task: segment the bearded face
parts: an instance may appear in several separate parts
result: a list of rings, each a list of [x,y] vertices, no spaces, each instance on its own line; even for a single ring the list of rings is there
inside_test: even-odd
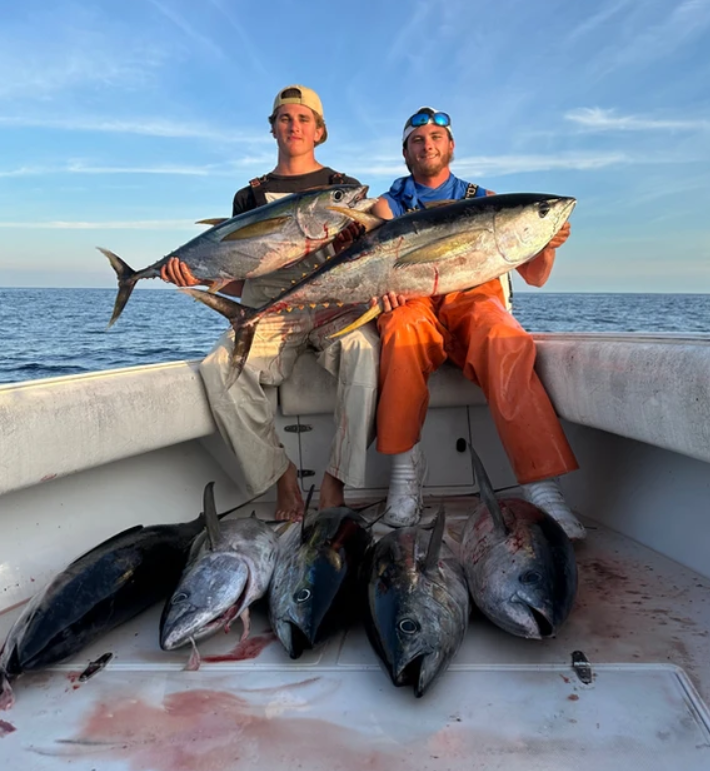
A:
[[[409,171],[416,177],[431,177],[435,176],[448,166],[453,159],[454,143],[446,129],[435,125],[429,124],[418,128],[409,135],[403,154]]]

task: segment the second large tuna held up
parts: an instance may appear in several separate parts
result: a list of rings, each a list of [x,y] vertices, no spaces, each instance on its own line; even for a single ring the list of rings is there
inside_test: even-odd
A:
[[[468,289],[498,277],[533,258],[545,247],[568,219],[576,203],[574,198],[520,193],[469,199],[410,213],[384,223],[273,300],[258,309],[249,308],[222,297],[192,289],[182,290],[228,317],[236,332],[232,361],[232,381],[239,376],[247,359],[258,321],[265,315],[328,304],[364,304],[389,292],[408,297],[424,297]],[[366,312],[348,331],[376,316],[381,309],[375,308]],[[371,228],[371,215],[366,216]]]

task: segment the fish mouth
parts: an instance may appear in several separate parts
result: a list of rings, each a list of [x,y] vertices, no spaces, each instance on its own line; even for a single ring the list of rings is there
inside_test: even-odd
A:
[[[550,614],[537,607],[527,600],[521,598],[517,598],[512,601],[519,609],[509,621],[512,625],[508,630],[514,634],[529,639],[541,639],[553,636],[555,632],[555,625],[550,617]]]
[[[421,685],[420,680],[421,672],[424,660],[424,654],[420,654],[392,671],[392,680],[395,686],[399,687],[411,685],[414,685],[416,694],[420,696]]]
[[[528,610],[529,610],[537,627],[540,638],[552,637],[554,633],[554,627],[550,620],[541,612],[532,606],[528,606]]]
[[[299,659],[305,650],[313,648],[314,643],[306,633],[296,623],[288,621],[291,633],[290,635],[289,656],[293,659]]]

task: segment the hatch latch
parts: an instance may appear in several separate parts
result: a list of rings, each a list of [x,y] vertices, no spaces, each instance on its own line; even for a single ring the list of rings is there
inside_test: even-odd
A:
[[[578,678],[583,684],[588,685],[592,683],[593,679],[593,673],[591,664],[584,653],[581,651],[574,651],[572,654],[572,668]]]
[[[284,427],[284,431],[291,433],[303,433],[308,432],[312,430],[312,426],[305,424],[289,424]]]

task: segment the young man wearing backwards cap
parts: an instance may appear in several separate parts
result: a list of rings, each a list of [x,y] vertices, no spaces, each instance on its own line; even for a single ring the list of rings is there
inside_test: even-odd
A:
[[[419,442],[429,400],[428,377],[448,358],[461,368],[465,376],[482,388],[498,431],[524,496],[555,518],[571,538],[584,538],[585,529],[566,505],[555,477],[579,468],[549,399],[534,369],[535,343],[509,312],[509,275],[467,290],[434,297],[408,299],[391,293],[385,300],[385,312],[378,318],[381,350],[377,423],[377,451],[394,456],[385,522],[397,526],[414,524],[420,517],[426,462]],[[493,195],[490,191],[455,177],[449,169],[455,147],[449,115],[424,106],[405,122],[402,151],[411,176],[397,179],[371,212],[387,220],[436,201]],[[556,248],[566,241],[570,230],[567,222],[541,253],[516,269],[527,283],[539,287],[546,282],[553,266]]]
[[[232,330],[225,333],[199,367],[217,426],[237,458],[245,477],[248,495],[258,496],[277,483],[277,519],[300,519],[304,506],[294,463],[287,457],[275,431],[273,407],[262,386],[280,384],[290,375],[299,353],[309,345],[319,350],[318,362],[337,379],[336,432],[331,448],[330,461],[320,489],[320,508],[344,504],[343,485],[364,486],[366,449],[374,438],[379,340],[374,323],[334,341],[327,337],[356,319],[361,311],[333,308],[315,310],[296,310],[283,316],[268,316],[260,321],[249,358],[239,379],[228,389],[226,383],[234,337]],[[326,141],[327,133],[321,100],[313,90],[300,85],[284,87],[276,96],[269,121],[279,151],[275,170],[252,181],[234,195],[233,216],[286,195],[325,185],[360,183],[319,163],[315,157],[315,147]],[[267,303],[302,277],[303,268],[296,265],[256,279],[232,283],[220,291],[240,297],[245,304],[254,307]],[[173,258],[163,270],[162,278],[183,287],[198,284],[185,265]],[[342,232],[333,244],[336,252],[350,244],[358,226]]]

